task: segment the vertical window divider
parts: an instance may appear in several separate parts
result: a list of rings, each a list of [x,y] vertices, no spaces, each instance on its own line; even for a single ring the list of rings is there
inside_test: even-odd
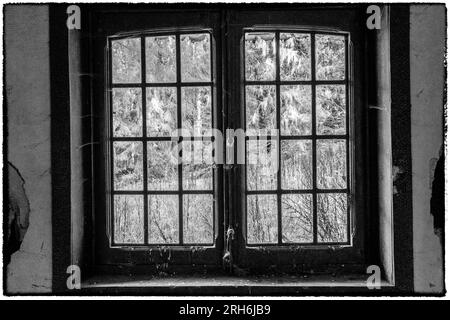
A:
[[[143,197],[144,207],[144,245],[149,243],[148,217],[149,213],[148,202],[148,169],[147,144],[147,140],[144,138],[147,137],[147,126],[146,122],[147,118],[146,103],[146,72],[145,39],[145,34],[140,37],[141,41],[141,86],[142,108],[142,136],[144,137],[143,142],[143,187],[144,193]]]
[[[180,35],[178,32],[176,35],[176,68],[177,80],[176,84],[177,92],[177,125],[178,129],[182,129],[182,123],[181,116],[182,118],[181,107],[181,56],[180,49],[181,51]],[[183,198],[182,171],[182,163],[178,163],[178,198],[179,206],[178,204],[179,214],[179,244],[183,245],[184,241],[183,230]],[[182,137],[180,136],[178,139],[178,146],[182,148],[178,152],[179,159],[182,159],[183,147]]]
[[[281,196],[281,153],[280,114],[281,103],[280,92],[280,32],[276,30],[275,37],[276,63],[276,125],[276,129],[278,129],[277,139],[278,147],[278,154],[277,183],[277,206],[278,240],[278,244],[281,245],[282,243],[282,229]]]
[[[317,204],[318,206],[317,197],[317,164],[316,153],[317,149],[316,122],[316,63],[315,37],[315,33],[310,34],[311,40],[311,81],[311,96],[312,126],[312,167],[312,182],[313,192],[312,196],[313,220],[313,243],[316,244],[318,243],[318,233]]]

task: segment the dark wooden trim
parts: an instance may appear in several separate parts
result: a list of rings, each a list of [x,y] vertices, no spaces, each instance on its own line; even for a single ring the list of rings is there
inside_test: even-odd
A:
[[[95,226],[95,257],[92,264],[93,270],[98,266],[111,266],[115,264],[125,264],[133,261],[135,265],[140,263],[149,265],[149,269],[158,261],[158,257],[149,259],[149,251],[157,252],[165,245],[147,245],[147,252],[127,250],[123,248],[112,247],[108,235],[107,221],[105,221],[105,212],[111,212],[112,203],[108,200],[109,194],[167,194],[172,192],[155,192],[148,190],[137,192],[112,191],[112,164],[108,160],[107,141],[141,141],[144,145],[148,141],[171,141],[172,137],[144,137],[145,130],[142,137],[132,138],[118,138],[105,135],[110,126],[105,119],[110,119],[110,113],[106,111],[107,105],[103,96],[105,89],[112,81],[103,75],[103,71],[107,65],[107,60],[102,54],[106,43],[116,34],[128,31],[130,36],[134,37],[138,34],[141,39],[148,34],[153,34],[148,28],[152,26],[156,28],[164,27],[166,33],[176,34],[178,49],[180,35],[186,32],[184,26],[190,27],[190,34],[194,27],[198,32],[211,33],[211,46],[214,51],[221,52],[221,44],[218,36],[220,29],[220,16],[218,11],[208,10],[187,13],[178,12],[174,15],[164,14],[157,14],[151,11],[137,13],[131,10],[132,5],[126,5],[124,12],[112,12],[103,10],[103,6],[87,6],[90,13],[91,26],[89,32],[92,39],[92,52],[93,68],[90,72],[93,76],[93,97],[92,101],[94,118],[94,140],[100,142],[95,147],[94,156],[95,164],[93,177],[96,203],[94,207],[96,219]],[[221,166],[217,167],[213,174],[214,190],[197,191],[193,190],[183,191],[181,183],[182,174],[178,175],[180,187],[176,192],[179,196],[179,214],[180,240],[182,240],[183,222],[181,214],[183,194],[214,194],[216,198],[214,207],[215,241],[215,248],[208,247],[195,253],[185,252],[179,245],[171,246],[172,256],[171,265],[183,265],[188,269],[195,265],[202,265],[215,264],[219,268],[221,264],[223,229],[220,222],[222,215],[222,190],[220,186],[221,174]],[[221,96],[221,68],[219,64],[210,70],[215,78],[210,81],[203,83],[185,83],[181,81],[180,67],[177,68],[177,81],[173,87],[180,88],[186,86],[209,86],[217,97]],[[221,98],[216,101],[212,101],[214,127],[221,129]],[[147,84],[143,78],[139,84],[113,84],[113,87],[154,87],[154,84]],[[178,128],[181,124],[181,91],[177,90],[177,102]],[[107,170],[109,177],[105,176],[103,165],[105,161],[110,166]],[[211,51],[212,61],[216,61],[216,53]],[[204,137],[193,137],[188,140],[200,140]],[[178,61],[180,58],[180,50],[177,50]],[[196,27],[200,21],[205,25]],[[179,173],[181,173],[182,167],[178,165]]]
[[[51,166],[52,198],[52,293],[59,293],[67,291],[66,282],[67,277],[66,270],[71,263],[71,181],[70,122],[69,77],[68,42],[68,31],[66,25],[66,5],[49,5],[49,12],[50,87],[51,109]]]
[[[412,188],[411,130],[410,74],[410,61],[409,57],[410,51],[410,16],[409,5],[392,5],[390,15],[390,27],[391,85],[391,104],[392,148],[393,170],[398,172],[397,178],[393,181],[396,191],[393,196],[394,242],[395,284],[399,291],[408,292],[413,292],[414,288],[413,233]]]
[[[356,69],[354,75],[358,76],[353,93],[347,96],[355,95],[355,106],[361,106],[357,109],[347,103],[347,115],[351,112],[355,112],[356,124],[347,128],[348,132],[344,135],[328,136],[341,138],[346,140],[353,139],[356,149],[353,156],[356,160],[348,161],[348,188],[338,191],[351,193],[357,201],[348,204],[349,209],[359,212],[355,237],[352,243],[353,247],[348,246],[349,242],[345,242],[336,250],[319,250],[299,244],[289,245],[294,252],[298,247],[302,247],[301,253],[292,255],[285,252],[272,252],[252,250],[246,242],[246,235],[245,228],[239,229],[235,255],[237,261],[242,261],[240,267],[258,268],[264,265],[293,266],[292,272],[308,272],[319,269],[324,264],[344,265],[369,263],[365,261],[364,252],[368,250],[364,245],[365,232],[364,223],[368,211],[365,210],[366,184],[365,156],[366,138],[364,131],[365,126],[366,110],[363,106],[365,85],[363,76],[365,72],[363,67],[364,53],[363,43],[365,23],[365,6],[348,6],[324,9],[312,8],[303,11],[301,7],[293,6],[291,10],[287,11],[282,14],[278,11],[267,9],[248,12],[241,10],[230,10],[231,21],[229,35],[232,34],[228,47],[232,47],[233,54],[229,60],[229,73],[233,72],[241,76],[232,79],[241,79],[240,88],[236,86],[236,82],[230,85],[229,91],[234,92],[239,89],[240,94],[235,94],[236,102],[230,106],[235,108],[229,112],[235,117],[235,124],[232,128],[245,128],[245,99],[244,88],[247,83],[256,84],[261,82],[249,82],[244,79],[245,61],[242,48],[242,38],[245,32],[253,30],[255,25],[266,23],[265,31],[275,33],[290,29],[291,24],[303,25],[300,32],[314,34],[321,32],[332,33],[323,31],[333,27],[334,33],[345,36],[349,45],[352,40],[353,49],[347,56],[357,56],[353,59]],[[262,192],[248,191],[246,185],[246,171],[244,166],[238,166],[239,172],[235,178],[238,182],[233,201],[240,210],[233,210],[240,213],[239,225],[246,226],[246,202],[245,195],[266,193]],[[313,117],[312,134],[307,138],[313,141],[313,165],[315,161],[315,145],[316,139],[325,139],[327,136],[315,135],[315,108],[312,107]],[[325,82],[335,84],[347,84],[352,74],[349,74],[349,60],[346,64],[346,80]],[[311,78],[307,83],[312,85],[312,98],[315,99],[314,85],[318,84],[312,73]],[[311,54],[313,69],[315,66],[314,39],[313,35]],[[276,80],[262,83],[266,84],[277,85],[280,81]],[[270,245],[256,245],[256,247],[270,248]],[[314,197],[318,189],[314,188],[312,193]],[[344,20],[340,19],[339,15],[348,17]],[[350,163],[358,165],[350,168]],[[283,189],[280,193],[290,193]],[[359,272],[365,272],[365,268],[361,268]],[[277,191],[268,193],[278,195]],[[280,23],[284,23],[288,27],[283,27]],[[303,82],[290,81],[299,84]],[[286,247],[279,245],[280,249]],[[240,110],[235,106],[241,106]],[[314,99],[311,103],[315,105]],[[348,117],[346,123],[350,122]]]

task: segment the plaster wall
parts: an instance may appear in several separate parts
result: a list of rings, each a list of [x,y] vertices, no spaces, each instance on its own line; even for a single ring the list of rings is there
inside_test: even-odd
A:
[[[433,225],[433,217],[430,211],[430,202],[432,194],[432,183],[434,178],[435,168],[443,143],[443,128],[444,82],[445,78],[444,69],[444,61],[446,34],[445,11],[445,5],[412,5],[410,9],[410,25],[411,105],[412,168],[413,197],[413,219],[414,283],[415,291],[422,293],[441,293],[443,289],[443,272],[442,239]]]
[[[24,181],[25,193],[30,205],[29,226],[19,251],[14,253],[7,268],[7,289],[9,293],[42,293],[51,291],[52,272],[51,257],[52,244],[51,203],[50,115],[49,51],[48,7],[44,5],[6,5],[4,9],[4,46],[6,56],[4,61],[6,105],[8,118],[7,131],[8,161],[16,167]]]

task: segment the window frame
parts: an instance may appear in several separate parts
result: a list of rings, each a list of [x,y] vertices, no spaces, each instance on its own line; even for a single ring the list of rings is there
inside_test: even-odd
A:
[[[173,269],[184,271],[195,269],[201,265],[217,270],[221,268],[222,262],[223,248],[228,246],[225,230],[231,227],[235,230],[242,231],[238,226],[243,224],[240,220],[244,216],[239,193],[242,189],[242,168],[238,165],[228,166],[218,166],[218,176],[223,175],[223,182],[217,186],[218,195],[223,198],[216,202],[218,210],[218,217],[223,220],[216,224],[217,236],[216,249],[193,248],[184,246],[178,247],[174,246],[170,248]],[[230,92],[239,93],[241,83],[233,80],[233,75],[240,75],[240,62],[241,49],[239,35],[241,35],[240,28],[247,28],[256,26],[249,18],[248,23],[233,23],[234,16],[239,11],[227,10],[229,24],[226,31],[217,25],[213,32],[217,36],[216,41],[225,43],[223,38],[226,32],[229,38],[226,46],[222,44],[217,49],[217,54],[222,57],[222,61],[215,66],[224,70],[223,74],[217,72],[217,79],[222,79],[224,84],[218,86],[218,101],[222,100],[223,111],[213,115],[220,119],[223,113],[223,128],[237,129],[242,119],[241,112],[232,106],[241,105],[239,94],[230,94]],[[166,245],[154,250],[145,246],[139,247],[133,247],[107,248],[108,242],[101,239],[95,242],[97,256],[93,258],[97,265],[105,266],[122,270],[131,260],[131,270],[137,269],[135,265],[146,265],[145,272],[156,269],[157,261],[163,262],[167,260],[152,253],[152,259],[148,259],[148,251],[158,252],[162,250],[167,250]],[[302,255],[295,255],[295,265],[307,265],[312,264],[316,267],[326,266],[331,260],[336,265],[346,265],[344,269],[349,269],[347,265],[358,265],[360,271],[364,264],[365,254],[360,240],[358,248],[339,245],[338,246],[302,247]],[[291,256],[298,246],[267,247],[268,257],[262,257],[260,247],[249,248],[242,244],[242,240],[246,237],[238,231],[230,246],[233,254],[233,263],[244,268],[258,266],[266,266],[275,262],[280,266],[280,270],[288,266],[292,261]],[[96,219],[96,236],[107,233],[100,219]],[[102,125],[95,127],[96,132],[101,135]],[[96,184],[96,193],[101,193],[103,189]],[[99,158],[103,157],[100,147],[96,153]],[[281,27],[275,23],[270,25],[271,29]],[[106,209],[96,205],[96,212]],[[364,232],[360,222],[358,229],[359,233]],[[148,26],[141,25],[140,30],[148,30]],[[292,272],[298,272],[298,268],[287,268]],[[281,25],[282,28],[292,28],[292,25]],[[263,10],[268,16],[274,11]],[[177,12],[177,10],[161,10],[165,12]],[[224,85],[224,96],[219,92]],[[323,14],[319,8],[314,12]],[[114,26],[118,31],[122,31],[119,26]],[[187,269],[177,268],[185,265]],[[295,12],[305,12],[301,9]],[[131,15],[137,12],[129,11]],[[99,89],[94,87],[94,93]],[[255,12],[257,16],[262,12]],[[183,27],[178,27],[174,29],[183,29]],[[99,99],[94,98],[94,102]],[[216,123],[221,124],[221,120]]]
[[[94,269],[103,272],[131,272],[155,274],[162,271],[170,273],[175,272],[179,274],[198,272],[219,272],[222,266],[223,230],[222,185],[222,173],[219,166],[213,169],[213,191],[200,191],[200,193],[214,194],[214,244],[205,246],[192,244],[180,245],[151,245],[145,244],[139,245],[112,246],[111,222],[112,212],[111,204],[113,163],[111,153],[112,141],[111,137],[112,115],[109,111],[111,100],[107,85],[111,72],[107,46],[110,38],[142,36],[157,34],[177,34],[209,31],[211,38],[211,67],[212,82],[202,83],[211,86],[213,99],[211,117],[214,127],[221,130],[222,124],[221,106],[222,84],[222,67],[220,63],[215,63],[222,46],[220,36],[220,10],[168,10],[128,11],[123,15],[140,16],[138,20],[127,24],[124,16],[117,24],[110,14],[121,16],[121,12],[95,12],[103,18],[91,18],[92,28],[96,33],[96,37],[91,40],[91,54],[94,60],[92,66],[94,74],[92,104],[99,115],[94,118],[94,140],[100,142],[94,152],[94,161],[103,164],[98,167],[94,165],[94,197],[98,197],[94,204],[93,217],[95,230],[93,238],[94,244],[93,257]],[[201,24],[195,24],[207,11],[210,15],[209,19]],[[165,14],[171,12],[172,16],[170,20],[164,21]],[[148,29],[152,22],[156,27]],[[141,86],[146,79],[141,78]],[[160,136],[156,140],[162,140]],[[141,138],[144,139],[144,132]]]
[[[368,203],[363,200],[367,191],[368,177],[365,171],[367,160],[367,134],[364,130],[367,116],[367,109],[362,107],[351,109],[355,104],[362,106],[366,105],[364,33],[364,22],[354,7],[336,8],[339,13],[330,8],[314,8],[301,9],[284,12],[275,9],[249,11],[245,10],[232,12],[229,19],[232,25],[229,32],[233,49],[229,53],[231,61],[236,61],[236,65],[230,73],[238,74],[240,78],[238,84],[229,82],[230,89],[240,93],[229,102],[228,108],[232,110],[233,104],[240,106],[239,112],[229,112],[233,129],[245,128],[245,87],[244,89],[245,77],[243,65],[244,57],[244,42],[245,32],[256,30],[281,30],[304,30],[308,32],[347,33],[352,41],[348,43],[350,53],[347,71],[349,76],[348,97],[349,111],[347,124],[350,128],[348,133],[356,139],[349,141],[349,147],[357,151],[349,153],[356,159],[348,158],[348,168],[352,168],[348,181],[348,187],[355,185],[353,196],[349,199],[348,208],[352,208],[353,222],[348,224],[351,229],[349,237],[353,239],[351,245],[334,244],[320,245],[262,245],[248,246],[246,242],[246,228],[242,228],[237,234],[233,249],[240,268],[246,269],[251,273],[267,273],[267,267],[277,265],[276,272],[293,273],[314,271],[323,272],[352,272],[365,273],[366,263],[376,249],[369,237],[369,216]],[[244,196],[246,192],[246,168],[239,164],[236,169],[238,175],[232,182],[240,186],[233,193],[233,204],[240,213],[233,215],[231,224],[236,227],[240,225],[246,226],[246,200]],[[338,18],[337,14],[348,15],[347,21]],[[326,14],[333,10],[333,15]],[[302,20],[303,24],[295,23]],[[355,212],[361,213],[355,217]]]

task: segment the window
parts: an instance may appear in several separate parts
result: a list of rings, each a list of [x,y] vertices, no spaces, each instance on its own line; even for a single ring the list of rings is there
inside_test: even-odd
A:
[[[144,272],[164,271],[223,270],[223,265],[251,273],[266,272],[270,266],[280,272],[299,272],[304,270],[348,266],[363,272],[368,250],[366,237],[365,170],[364,92],[363,39],[357,9],[342,10],[349,19],[338,19],[336,15],[321,9],[282,11],[273,10],[249,11],[204,9],[196,10],[100,12],[91,26],[96,36],[93,42],[93,73],[99,76],[93,80],[93,106],[105,114],[96,119],[94,137],[102,142],[96,150],[95,264],[110,267],[144,268]],[[236,135],[231,148],[234,162],[215,162],[219,146],[230,152],[226,130],[244,130],[243,136]],[[230,161],[229,152],[223,156],[224,161]],[[215,135],[213,130],[218,130],[222,135]]]
[[[248,163],[246,169],[247,245],[319,244],[346,244],[350,243],[349,230],[349,211],[347,201],[349,195],[348,180],[348,115],[347,35],[284,30],[277,31],[245,32],[245,113],[247,136],[247,159],[255,158],[254,164]],[[266,140],[267,132],[278,129],[279,140]]]
[[[112,245],[212,245],[214,241],[214,211],[213,200],[214,188],[212,163],[208,163],[207,155],[211,142],[204,142],[204,134],[213,127],[212,114],[214,99],[211,34],[204,31],[164,34],[144,34],[138,37],[114,38],[110,39],[112,125],[111,129],[112,185]],[[203,162],[178,164],[178,154],[188,161],[193,152],[205,154]],[[181,136],[178,143],[173,141],[172,136],[177,137],[176,129],[186,130],[190,136]],[[192,154],[196,160],[200,156]]]

